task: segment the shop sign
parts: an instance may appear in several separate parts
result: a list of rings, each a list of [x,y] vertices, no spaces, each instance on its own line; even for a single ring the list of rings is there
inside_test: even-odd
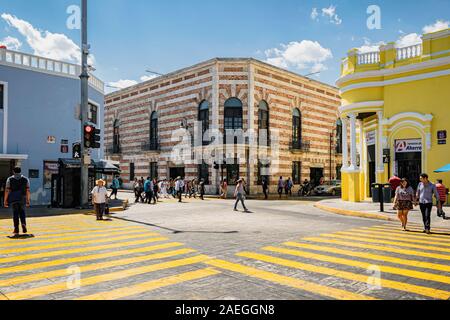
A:
[[[447,138],[447,131],[445,130],[441,130],[443,131],[438,131],[438,140],[446,140]]]
[[[44,188],[46,189],[50,189],[51,187],[52,175],[60,173],[59,172],[59,166],[57,161],[44,161],[44,172],[43,176],[44,182],[43,180]]]
[[[366,132],[366,142],[367,146],[372,146],[376,144],[376,131]]]
[[[422,142],[419,138],[414,140],[396,140],[395,145],[395,152],[398,153],[415,153],[422,152],[423,147],[422,146]]]

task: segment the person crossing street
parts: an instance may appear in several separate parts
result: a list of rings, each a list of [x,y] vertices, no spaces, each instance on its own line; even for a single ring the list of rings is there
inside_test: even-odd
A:
[[[93,189],[91,193],[92,195],[92,203],[94,206],[96,214],[97,220],[97,221],[101,221],[103,220],[103,216],[105,212],[108,197],[107,194],[107,189],[106,189],[104,180],[99,179],[96,183],[97,186]]]
[[[14,175],[7,179],[4,200],[4,207],[7,208],[11,206],[13,211],[13,218],[14,226],[13,237],[20,235],[19,224],[22,226],[22,230],[25,235],[28,231],[27,228],[25,207],[30,207],[31,200],[30,185],[28,178],[27,178],[21,174],[21,167],[16,167],[13,171]]]
[[[420,209],[423,217],[424,227],[424,233],[431,234],[431,214],[433,207],[433,195],[439,201],[439,195],[435,185],[430,182],[428,174],[422,174],[420,177],[420,183],[416,193],[416,197],[419,201]]]
[[[237,208],[237,207],[240,201],[241,202],[245,212],[248,212],[248,210],[246,206],[245,205],[245,197],[246,193],[245,188],[245,184],[243,180],[244,179],[239,179],[237,183],[237,184],[234,195],[236,199],[234,210],[234,211],[238,211]]]

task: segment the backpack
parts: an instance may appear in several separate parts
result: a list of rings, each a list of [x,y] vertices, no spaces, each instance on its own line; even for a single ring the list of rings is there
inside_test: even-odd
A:
[[[25,201],[26,193],[28,184],[28,180],[24,177],[23,176],[19,179],[15,179],[17,178],[12,177],[9,179],[10,187],[10,192],[8,198],[8,203],[11,204],[18,203],[22,203],[22,205]]]

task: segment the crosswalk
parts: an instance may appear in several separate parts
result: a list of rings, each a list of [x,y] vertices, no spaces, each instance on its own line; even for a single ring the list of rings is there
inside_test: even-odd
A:
[[[148,227],[114,219],[110,221],[100,222],[87,215],[66,216],[30,219],[31,232],[36,234],[35,238],[10,240],[6,238],[0,239],[0,300],[51,299],[101,300],[134,299],[164,288],[188,285],[196,281],[208,281],[219,275],[233,281],[237,279],[294,292],[299,298],[351,300],[408,299],[429,299],[450,300],[450,229],[436,229],[433,235],[423,234],[419,225],[411,225],[411,232],[401,232],[396,224],[389,223],[294,239],[281,243],[264,246],[257,250],[239,252],[226,258],[206,255],[179,242],[173,242],[168,237],[152,231]],[[0,234],[6,235],[11,221],[3,219],[0,223]]]
[[[178,242],[172,242],[166,237],[154,232],[150,232],[147,228],[116,220],[98,222],[90,216],[76,215],[63,218],[56,217],[48,218],[30,219],[31,232],[39,234],[34,238],[12,240],[0,239],[0,300],[51,299],[86,299],[90,300],[128,298],[143,292],[147,292],[161,288],[213,276],[221,272],[201,264],[210,258]],[[9,221],[0,221],[0,232],[7,230]],[[159,275],[163,272],[170,275],[163,277]],[[142,281],[138,276],[145,276],[146,281]],[[78,278],[78,283],[69,280]],[[124,279],[127,285],[121,284]]]
[[[305,238],[283,243],[277,246],[266,246],[255,252],[242,251],[236,255],[237,263],[220,260],[212,260],[205,263],[223,271],[265,281],[269,285],[278,285],[298,289],[300,296],[308,295],[318,299],[325,298],[351,300],[396,299],[429,299],[446,300],[450,299],[450,254],[449,250],[450,236],[450,229],[438,229],[434,235],[424,235],[419,225],[412,225],[410,232],[400,231],[398,225],[390,223],[377,226],[360,228]],[[297,270],[299,276],[292,275],[292,270]],[[281,273],[291,274],[287,277]]]

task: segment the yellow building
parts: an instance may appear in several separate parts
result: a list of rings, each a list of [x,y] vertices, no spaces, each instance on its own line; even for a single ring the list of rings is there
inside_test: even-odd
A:
[[[435,174],[434,171],[450,163],[450,123],[450,29],[422,35],[422,43],[409,47],[397,48],[394,42],[383,46],[376,52],[360,53],[357,48],[350,51],[342,63],[341,78],[336,82],[341,91],[342,101],[340,112],[343,129],[348,135],[343,134],[342,198],[347,201],[359,202],[371,197],[370,186],[374,183],[387,183],[390,177],[395,173],[402,178],[408,178],[413,186],[417,185],[420,173],[425,172],[429,174],[432,181],[439,178],[443,179],[445,184],[450,185],[450,174]]]

